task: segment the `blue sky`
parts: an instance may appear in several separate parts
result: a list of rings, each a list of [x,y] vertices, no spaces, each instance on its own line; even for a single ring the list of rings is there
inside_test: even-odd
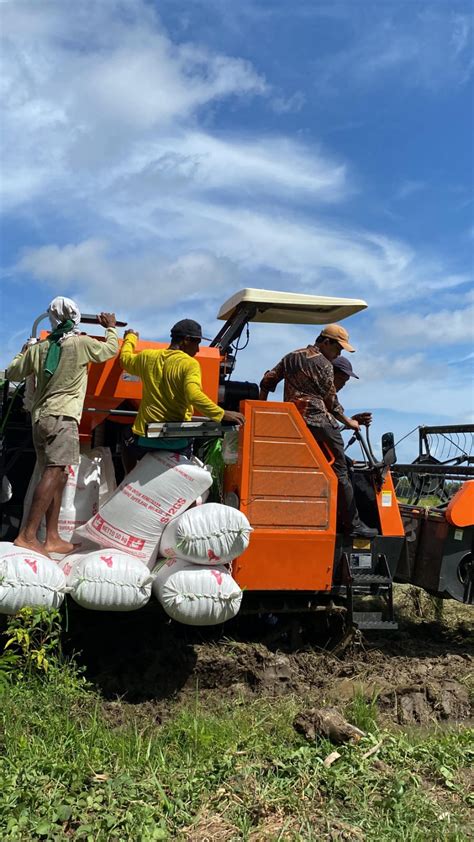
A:
[[[32,321],[56,293],[76,298],[84,312],[113,309],[146,337],[165,340],[174,320],[188,315],[201,320],[208,335],[217,332],[216,314],[222,301],[245,286],[365,298],[370,308],[345,322],[357,351],[351,360],[360,377],[344,390],[346,410],[374,409],[374,436],[391,427],[399,437],[417,424],[473,421],[473,107],[473,13],[471,3],[440,0],[428,2],[284,0],[164,0],[158,3],[135,0],[0,2],[2,22],[2,364],[6,364],[29,334]],[[283,354],[314,339],[312,328],[253,326],[250,345],[241,355],[236,377],[255,380]]]

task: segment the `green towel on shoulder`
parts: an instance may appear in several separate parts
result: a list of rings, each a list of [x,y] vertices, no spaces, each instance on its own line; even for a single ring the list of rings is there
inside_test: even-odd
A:
[[[61,353],[61,346],[60,341],[63,336],[74,328],[74,323],[70,318],[60,324],[48,335],[47,339],[49,343],[49,346],[44,365],[44,372],[46,377],[49,378],[54,374],[59,364]]]

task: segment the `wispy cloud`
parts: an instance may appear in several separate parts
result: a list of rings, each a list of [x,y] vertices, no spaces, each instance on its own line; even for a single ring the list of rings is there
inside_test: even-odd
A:
[[[116,166],[136,143],[192,118],[203,107],[227,97],[262,95],[266,89],[266,82],[245,60],[217,54],[191,44],[173,45],[161,28],[159,21],[149,5],[139,0],[132,7],[123,0],[112,0],[104,5],[86,2],[68,7],[67,13],[60,3],[39,4],[26,0],[20,5],[8,4],[3,8],[2,61],[4,119],[2,129],[5,150],[4,169],[12,175],[3,186],[4,201],[13,205],[55,188],[74,171],[80,179],[82,173]]]
[[[356,15],[351,4],[346,6],[346,20],[351,21],[346,42],[340,51],[317,62],[317,89],[328,94],[341,84],[344,88],[381,86],[387,78],[396,76],[398,84],[406,88],[422,88],[428,91],[433,91],[466,84],[472,76],[474,65],[472,50],[473,18],[470,12],[461,13],[444,5],[418,4],[404,8],[398,4],[382,3],[374,10],[367,8]]]
[[[414,179],[406,179],[400,184],[395,193],[395,200],[404,200],[411,197],[416,194],[421,192],[426,189],[426,183],[422,181]]]
[[[470,301],[470,296],[461,297],[460,303],[465,305],[461,309],[437,310],[423,314],[400,309],[396,314],[383,316],[376,323],[376,328],[387,344],[400,346],[405,344],[409,347],[426,347],[427,343],[432,346],[459,345],[470,345],[474,340],[474,307]]]

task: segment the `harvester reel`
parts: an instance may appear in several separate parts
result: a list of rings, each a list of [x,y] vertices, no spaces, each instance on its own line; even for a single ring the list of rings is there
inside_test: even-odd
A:
[[[416,504],[423,498],[431,496],[437,496],[443,501],[447,499],[445,491],[445,478],[440,471],[440,475],[426,474],[411,474],[409,478],[410,483],[409,494],[409,498]],[[419,464],[442,465],[442,463],[434,457],[428,454],[424,454],[416,458],[412,464]]]

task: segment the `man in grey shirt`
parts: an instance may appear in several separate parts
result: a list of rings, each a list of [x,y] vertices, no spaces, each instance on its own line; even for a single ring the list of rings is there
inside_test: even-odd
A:
[[[79,333],[80,311],[73,300],[58,296],[51,303],[48,309],[52,330],[46,339],[30,346],[25,345],[6,370],[7,380],[20,381],[33,375],[37,383],[31,406],[33,441],[41,476],[35,490],[29,514],[13,544],[47,555],[51,553],[65,554],[73,550],[73,545],[61,539],[58,532],[58,523],[63,489],[67,481],[66,467],[80,462],[78,426],[81,418],[87,384],[88,363],[102,363],[118,353],[115,313],[101,313],[98,317],[99,323],[106,328],[106,337],[104,342]],[[36,536],[44,515],[46,519],[46,540],[43,545]]]

